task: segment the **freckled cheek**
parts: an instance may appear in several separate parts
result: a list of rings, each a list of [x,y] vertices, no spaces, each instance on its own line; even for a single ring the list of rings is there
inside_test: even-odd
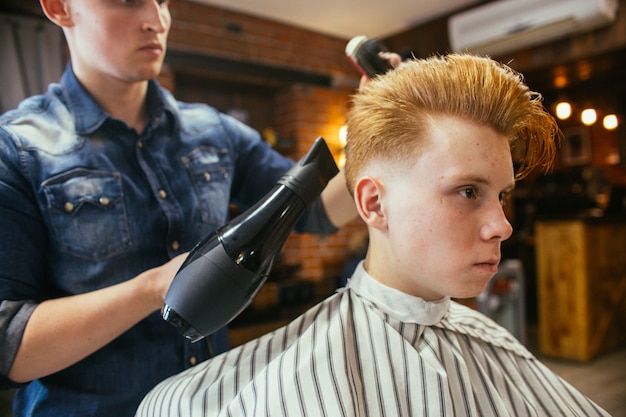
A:
[[[441,230],[438,223],[432,219],[432,217],[426,215],[418,216],[407,218],[399,225],[399,229],[402,236],[402,240],[404,244],[414,249],[418,248],[422,251],[431,244],[432,244],[434,240],[440,238]]]
[[[467,239],[468,235],[472,234],[471,227],[472,229],[471,218],[464,211],[456,209],[445,213],[441,211],[440,215],[432,222],[438,226],[437,233],[439,239],[445,240],[454,245],[463,244]]]

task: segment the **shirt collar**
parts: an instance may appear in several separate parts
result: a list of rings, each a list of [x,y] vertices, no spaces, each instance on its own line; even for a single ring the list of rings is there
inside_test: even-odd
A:
[[[61,78],[61,85],[63,89],[66,100],[75,120],[76,133],[83,135],[91,134],[107,121],[112,119],[110,115],[103,110],[82,85],[75,75],[70,62],[67,66]],[[148,120],[160,119],[165,110],[172,118],[176,121],[175,100],[163,91],[155,80],[150,80],[148,85],[147,96]]]
[[[362,260],[357,267],[354,273],[346,286],[360,296],[368,299],[373,302],[381,309],[391,316],[403,322],[412,323],[429,326],[433,325],[441,321],[448,311],[450,304],[449,296],[437,301],[428,301],[387,286],[381,283],[368,274],[363,265]]]

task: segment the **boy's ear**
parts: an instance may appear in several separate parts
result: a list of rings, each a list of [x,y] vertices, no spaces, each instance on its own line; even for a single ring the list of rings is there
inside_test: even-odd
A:
[[[70,7],[68,3],[64,0],[40,0],[40,4],[42,8],[44,13],[48,18],[52,22],[61,27],[68,27],[73,25],[73,23],[70,12]]]
[[[358,213],[365,223],[369,226],[378,229],[384,229],[387,225],[387,221],[385,212],[383,199],[384,195],[384,187],[377,179],[365,176],[359,179],[355,186],[354,197]]]

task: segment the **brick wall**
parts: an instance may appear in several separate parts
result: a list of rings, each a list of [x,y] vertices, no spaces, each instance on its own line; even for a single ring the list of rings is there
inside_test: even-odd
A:
[[[251,62],[281,68],[286,68],[328,75],[334,80],[330,88],[296,83],[281,89],[273,96],[274,113],[273,128],[293,141],[293,146],[289,153],[292,158],[297,159],[304,155],[317,136],[323,136],[333,151],[339,153],[338,136],[339,128],[344,124],[350,96],[358,83],[358,74],[344,56],[345,40],[336,38],[258,18],[185,1],[171,2],[173,22],[168,49],[221,58]],[[339,274],[348,254],[348,244],[352,234],[363,230],[364,226],[358,219],[331,236],[290,235],[283,251],[282,261],[289,264],[301,264],[297,277],[319,281],[330,280]],[[169,68],[165,68],[160,82],[175,91],[174,77]]]
[[[300,85],[295,85],[280,94],[276,101],[277,108],[285,110],[279,118],[279,128],[292,133],[296,144],[296,158],[300,158],[308,149],[312,140],[319,136],[324,137],[332,151],[338,142],[338,132],[345,119],[345,114],[348,104],[348,92]],[[301,263],[300,276],[316,280],[331,279],[339,273],[348,253],[348,244],[351,235],[364,227],[360,221],[355,221],[343,227],[337,234],[329,236],[291,235],[285,247],[284,256],[286,262],[296,261]]]
[[[340,77],[354,77],[354,71],[344,56],[346,40],[328,36],[251,16],[232,12],[188,1],[179,0],[170,3],[173,24],[169,39],[169,48],[202,53],[214,56],[305,70]]]

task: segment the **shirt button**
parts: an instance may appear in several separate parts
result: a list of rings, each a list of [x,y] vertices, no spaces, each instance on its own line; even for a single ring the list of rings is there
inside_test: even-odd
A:
[[[137,145],[138,148],[142,148],[143,146],[143,142],[140,140],[139,140],[136,145]]]
[[[189,363],[191,366],[195,366],[197,363],[197,358],[194,356],[193,356],[189,359]]]
[[[206,181],[204,182],[209,182],[211,179],[211,174],[208,172],[204,172],[203,175],[203,179]]]
[[[180,246],[179,242],[177,241],[173,241],[171,244],[171,248],[175,251],[179,250]]]
[[[70,211],[71,213],[74,209],[74,204],[70,202],[66,202],[64,205],[64,210],[69,213]]]
[[[165,199],[167,198],[167,194],[165,190],[161,189],[158,193],[161,199]]]
[[[99,202],[104,206],[106,206],[110,204],[110,199],[108,197],[104,196],[103,196],[99,198]]]

